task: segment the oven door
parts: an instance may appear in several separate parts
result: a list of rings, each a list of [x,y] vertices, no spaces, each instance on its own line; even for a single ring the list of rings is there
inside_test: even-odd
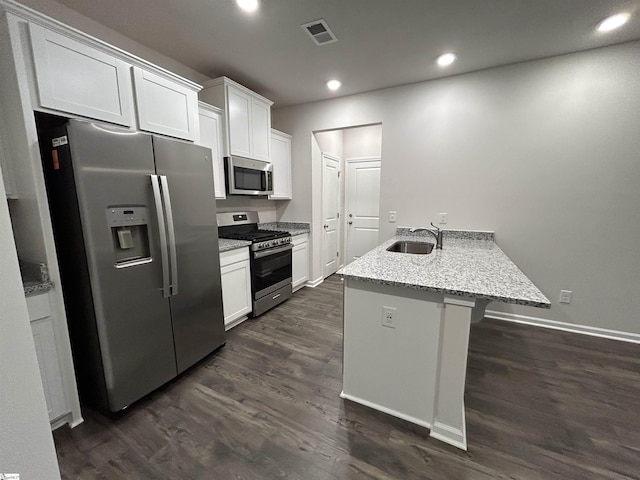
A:
[[[291,283],[292,281],[292,245],[290,244],[256,252],[252,252],[251,265],[252,291],[254,300],[258,300],[263,297]]]
[[[268,195],[273,193],[273,168],[271,163],[235,156],[237,157],[225,157],[225,171],[226,175],[227,193],[235,195]]]

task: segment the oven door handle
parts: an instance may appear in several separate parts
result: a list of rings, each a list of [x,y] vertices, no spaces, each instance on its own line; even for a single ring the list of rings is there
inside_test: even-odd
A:
[[[284,252],[288,250],[292,250],[293,246],[292,244],[288,244],[282,246],[268,249],[256,252],[253,252],[253,258],[256,259],[262,258],[268,256],[279,253]]]

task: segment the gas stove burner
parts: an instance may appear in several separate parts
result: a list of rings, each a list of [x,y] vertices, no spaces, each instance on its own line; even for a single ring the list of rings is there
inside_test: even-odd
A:
[[[249,230],[251,231],[239,232],[225,232],[220,235],[222,238],[251,241],[255,243],[273,239],[281,238],[290,236],[289,232],[281,231],[259,230]]]
[[[255,252],[286,245],[291,243],[291,236],[289,232],[283,231],[258,229],[258,216],[257,212],[239,212],[237,213],[221,213],[217,215],[219,228],[218,230],[220,238],[249,241],[252,242],[251,250]]]

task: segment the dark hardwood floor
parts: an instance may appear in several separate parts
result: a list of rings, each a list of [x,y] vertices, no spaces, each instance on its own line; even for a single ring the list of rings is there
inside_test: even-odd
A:
[[[174,381],[132,407],[123,417],[113,420],[84,408],[85,423],[72,430],[65,426],[53,433],[63,478],[70,479],[403,479],[582,479],[640,479],[640,345],[619,342],[485,319],[472,327],[466,391],[467,423],[469,449],[466,453],[428,437],[427,430],[338,398],[341,390],[342,284],[333,276],[316,289],[303,289],[282,305],[255,320],[249,320],[228,332],[227,346]]]

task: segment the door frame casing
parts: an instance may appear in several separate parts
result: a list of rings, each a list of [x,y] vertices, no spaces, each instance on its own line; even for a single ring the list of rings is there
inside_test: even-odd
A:
[[[336,246],[338,250],[337,261],[337,271],[344,263],[344,254],[342,248],[341,236],[343,231],[342,226],[342,220],[344,216],[343,211],[344,202],[343,199],[343,187],[344,177],[341,173],[343,170],[343,160],[336,156],[325,152],[321,152],[321,165],[322,171],[321,184],[322,200],[321,204],[322,234],[321,254],[322,262],[322,277],[325,278],[325,271],[326,259],[324,256],[326,238],[323,226],[325,221],[324,203],[325,193],[325,180],[324,176],[325,158],[338,162],[338,188],[337,211],[338,216],[336,224]]]

